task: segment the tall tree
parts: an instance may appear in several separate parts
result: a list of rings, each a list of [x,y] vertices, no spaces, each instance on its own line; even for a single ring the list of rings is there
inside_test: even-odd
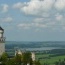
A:
[[[15,61],[16,65],[21,65],[22,61],[22,55],[18,54],[16,54],[15,59]]]
[[[5,65],[8,59],[8,54],[7,53],[3,53],[1,57],[2,64]]]
[[[23,65],[27,65],[27,63],[31,64],[32,65],[31,53],[27,52],[25,53],[23,53],[23,57],[22,62],[23,60]]]

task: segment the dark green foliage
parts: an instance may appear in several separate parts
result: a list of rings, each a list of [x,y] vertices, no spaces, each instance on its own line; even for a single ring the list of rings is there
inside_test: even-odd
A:
[[[31,53],[27,52],[28,53],[23,53],[23,55],[22,60],[24,65],[27,65],[25,64],[30,63],[32,65]]]
[[[56,64],[54,65],[65,65],[65,58],[62,62],[59,58],[59,61],[54,63]]]
[[[6,63],[8,60],[8,54],[7,53],[3,53],[1,57],[1,61],[3,65],[6,65]]]
[[[31,57],[31,53],[27,52],[25,53],[21,54],[23,55],[18,54],[17,53],[15,57],[8,58],[8,54],[4,53],[4,55],[3,53],[0,59],[1,65],[27,65],[29,63],[31,65],[41,65],[39,61],[35,61],[35,62],[34,64]]]
[[[13,58],[11,59],[9,59],[6,63],[6,65],[15,65],[15,59]]]
[[[18,54],[16,54],[15,59],[14,57],[16,65],[21,65],[22,59],[21,61],[22,57],[22,56]]]
[[[38,61],[34,61],[34,65],[41,65],[39,59]]]

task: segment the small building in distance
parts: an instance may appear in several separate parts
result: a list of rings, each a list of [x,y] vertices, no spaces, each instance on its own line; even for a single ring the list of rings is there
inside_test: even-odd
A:
[[[5,39],[4,34],[4,30],[1,26],[0,28],[0,55],[2,55],[5,51]]]
[[[18,49],[16,50],[15,51],[15,55],[16,57],[16,54],[24,55],[22,54],[28,52],[25,50],[21,51],[23,50]],[[35,61],[35,53],[34,52],[30,52],[31,54],[32,61]]]

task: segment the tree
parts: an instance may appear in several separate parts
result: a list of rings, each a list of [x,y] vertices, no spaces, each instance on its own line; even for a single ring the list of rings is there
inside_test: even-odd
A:
[[[15,61],[16,65],[21,65],[22,61],[22,55],[18,54],[16,54],[15,59]]]
[[[56,65],[58,65],[60,63],[56,61],[55,64]]]
[[[27,65],[28,62],[29,64],[32,65],[32,62],[31,53],[27,52],[25,54],[24,52],[22,57],[23,65]]]
[[[15,65],[15,59],[13,57],[12,59],[8,59],[8,62],[7,60],[6,65]]]
[[[40,61],[38,60],[39,61],[34,61],[34,65],[41,65]]]
[[[3,53],[1,57],[1,61],[3,65],[5,65],[8,59],[8,54],[7,53]]]

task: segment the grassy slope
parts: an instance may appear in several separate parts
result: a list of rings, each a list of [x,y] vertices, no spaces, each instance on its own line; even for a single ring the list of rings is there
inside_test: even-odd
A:
[[[47,63],[52,64],[54,64],[57,60],[58,62],[60,58],[62,61],[65,57],[65,55],[61,56],[51,57],[48,59],[40,59],[41,64]],[[51,54],[42,54],[44,55],[40,54],[42,55],[36,55],[36,59],[44,57],[47,57]]]

